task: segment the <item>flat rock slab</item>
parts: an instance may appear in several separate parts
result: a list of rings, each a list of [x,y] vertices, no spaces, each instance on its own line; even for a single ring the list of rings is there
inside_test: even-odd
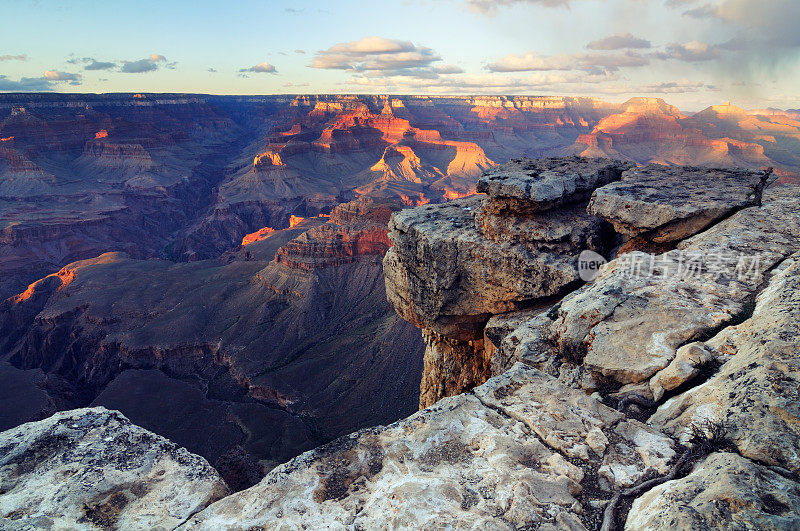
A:
[[[598,158],[572,158],[524,159],[516,159],[506,164],[497,166],[486,171],[476,184],[477,192],[486,193],[491,203],[501,210],[511,202],[512,207],[519,208],[522,204],[527,211],[541,211],[548,210],[560,205],[586,200],[596,188],[620,179],[624,171],[634,166],[630,163]]]
[[[636,483],[647,473],[665,474],[675,455],[673,440],[638,421],[626,419],[624,415],[599,402],[584,392],[566,386],[555,378],[519,362],[508,371],[474,390],[475,395],[484,403],[523,423],[549,447],[568,457],[583,461],[586,468],[598,467],[603,487],[627,487]]]
[[[767,174],[758,171],[672,167],[652,164],[639,168],[627,170],[622,175],[622,180],[599,188],[594,192],[588,207],[589,213],[609,220],[618,232],[631,236],[646,234],[647,238],[657,243],[663,243],[681,240],[699,232],[718,220],[741,208],[757,204],[760,200]]]
[[[260,484],[230,496],[210,506],[187,522],[183,529],[246,529],[259,526],[281,529],[506,529],[569,522],[573,529],[585,529],[573,511],[580,506],[577,498],[581,488],[575,480],[575,468],[527,432],[524,425],[486,407],[471,394],[442,399],[435,406],[389,426],[364,430],[304,454],[270,472]]]
[[[171,529],[185,521],[189,516],[226,495],[229,489],[214,469],[201,457],[194,455],[163,438],[132,424],[120,413],[97,407],[62,412],[44,420],[25,424],[0,434],[0,529],[54,528],[59,529]]]
[[[585,395],[532,368],[517,363],[508,373],[488,381],[473,393],[442,399],[436,405],[389,426],[364,430],[307,453],[271,471],[260,484],[215,503],[188,521],[184,529],[237,529],[259,526],[366,529],[384,528],[513,529],[527,526],[544,529],[584,529],[598,526],[603,501],[611,497],[612,491],[631,484],[647,473],[664,473],[675,456],[673,441],[638,422],[631,420]]]
[[[667,482],[652,489],[634,501],[625,525],[625,530],[724,529],[763,529],[788,530],[800,528],[800,484],[733,453],[716,453],[711,455],[684,478]]]

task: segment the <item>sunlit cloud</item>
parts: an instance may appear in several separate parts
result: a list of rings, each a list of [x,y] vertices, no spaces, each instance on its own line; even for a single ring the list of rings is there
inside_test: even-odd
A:
[[[403,69],[429,67],[434,62],[441,61],[441,57],[431,48],[415,45],[409,41],[396,40],[377,37],[366,37],[361,40],[337,44],[325,50],[319,51],[314,56],[311,67],[321,69],[332,69],[356,71],[390,71]]]
[[[155,71],[159,69],[160,63],[166,63],[165,67],[169,69],[175,69],[175,63],[167,63],[167,58],[160,54],[151,54],[148,58],[132,61],[122,61],[122,65],[120,71],[124,73],[143,73]]]
[[[238,71],[244,73],[250,72],[255,73],[267,73],[274,74],[278,72],[275,66],[265,61],[253,66],[247,68],[243,68]]]
[[[80,74],[70,73],[52,70],[48,70],[44,72],[43,77],[45,79],[52,82],[79,82],[81,78]]]

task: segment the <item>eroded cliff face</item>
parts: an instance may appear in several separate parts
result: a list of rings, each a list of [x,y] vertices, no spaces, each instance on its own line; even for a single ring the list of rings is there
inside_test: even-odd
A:
[[[604,254],[610,245],[610,228],[606,222],[585,212],[592,191],[597,187],[620,179],[630,164],[598,159],[546,159],[541,161],[519,160],[491,170],[478,181],[478,189],[487,195],[405,210],[394,215],[390,223],[390,238],[394,244],[384,259],[387,295],[400,316],[425,330],[426,349],[420,407],[427,407],[441,398],[467,391],[489,378],[491,364],[484,347],[484,327],[491,315],[523,308],[540,300],[558,296],[580,281],[576,265],[579,254],[585,249]]]

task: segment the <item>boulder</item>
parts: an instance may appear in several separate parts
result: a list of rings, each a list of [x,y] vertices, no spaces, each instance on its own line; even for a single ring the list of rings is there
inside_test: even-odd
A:
[[[762,192],[769,173],[747,170],[680,167],[651,164],[646,166],[625,171],[620,181],[611,183],[598,189],[593,193],[588,209],[589,213],[610,220],[617,232],[630,236],[645,235],[647,239],[656,243],[675,242],[696,234],[715,222],[741,208],[760,204]]]
[[[478,192],[487,194],[493,211],[498,214],[508,210],[513,211],[523,209],[528,212],[537,212],[551,209],[558,206],[588,199],[596,188],[620,179],[624,170],[635,166],[631,163],[599,158],[564,157],[564,158],[530,159],[513,159],[510,163],[487,170],[477,183],[476,188]]]
[[[47,419],[25,424],[0,434],[0,529],[56,528],[63,529],[172,529],[195,513],[229,493],[225,483],[207,461],[163,438],[134,425],[118,412],[99,407],[60,412]]]

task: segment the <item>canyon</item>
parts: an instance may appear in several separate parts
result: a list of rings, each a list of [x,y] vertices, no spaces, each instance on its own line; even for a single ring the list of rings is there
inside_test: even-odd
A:
[[[606,360],[622,325],[607,316],[593,326],[608,327],[590,346],[583,344],[582,303],[572,302],[582,283],[574,266],[578,253],[589,248],[607,257],[640,251],[667,253],[752,212],[761,193],[760,172],[705,170],[709,167],[774,168],[764,207],[792,227],[785,197],[800,171],[800,121],[796,113],[771,110],[744,111],[726,103],[689,115],[660,100],[637,98],[621,104],[570,97],[270,96],[0,94],[0,382],[0,432],[71,409],[158,434],[206,460],[232,492],[278,482],[288,489],[309,489],[312,479],[290,474],[292,468],[322,469],[345,454],[354,468],[331,480],[322,507],[367,501],[345,496],[350,486],[377,458],[402,432],[425,438],[418,425],[470,424],[464,439],[433,442],[429,473],[447,473],[480,430],[492,425],[510,452],[531,452],[577,474],[563,448],[519,448],[518,433],[531,423],[507,418],[482,390],[529,384],[531,378],[582,407],[599,408],[578,394],[632,385],[652,399],[673,395],[694,368],[667,358]],[[621,437],[650,437],[676,452],[683,441],[674,436],[688,421],[677,412],[654,429],[634,425]],[[635,204],[626,186],[650,190],[667,181],[674,190],[689,175],[685,198],[705,188],[699,208],[667,202],[660,191]],[[671,349],[726,320],[715,315],[666,341]],[[747,290],[718,303],[729,318],[758,295]],[[224,495],[214,486],[187,512],[163,525],[170,527]],[[621,417],[600,407],[598,427],[612,441]],[[594,283],[613,292],[638,289],[648,298],[659,288],[612,283],[613,279]],[[525,190],[530,172],[549,176],[538,197]],[[608,460],[609,468],[634,467],[636,479],[653,472],[647,464]],[[586,300],[607,301],[591,312],[604,312],[616,304],[608,293],[591,293]],[[787,242],[769,265],[791,269]],[[557,334],[540,312],[559,315],[568,332]],[[666,450],[657,457],[637,448],[663,472],[671,461]],[[697,166],[667,175],[649,163]],[[213,511],[228,511],[225,501],[197,521],[219,522]],[[556,497],[571,506],[577,494],[561,490]],[[631,297],[624,310],[635,315],[639,298]],[[518,342],[544,359],[533,363]],[[716,293],[716,284],[691,287]],[[566,157],[555,162],[519,158]],[[357,432],[344,446],[338,437]],[[651,496],[649,507],[666,503]]]
[[[797,203],[800,186],[783,183],[769,170],[682,167],[571,157],[515,160],[485,172],[476,184],[482,195],[400,210],[395,207],[388,224],[391,248],[382,254],[387,297],[398,314],[422,329],[426,344],[420,411],[390,424],[365,428],[312,449],[272,469],[260,483],[234,493],[207,462],[140,428],[119,413],[98,406],[65,412],[0,433],[0,510],[9,529],[67,524],[89,529],[144,525],[183,529],[434,527],[576,529],[793,528],[800,524],[800,453],[797,334],[800,327],[800,214]],[[352,218],[385,220],[390,210],[355,202],[333,210],[331,218],[337,226]],[[586,245],[610,258],[590,280],[580,279],[579,250]],[[326,222],[308,230],[292,249],[300,250]],[[55,503],[43,501],[41,481],[61,477],[47,486]],[[159,497],[155,507],[144,509],[144,501]],[[358,247],[350,237],[340,245]]]

